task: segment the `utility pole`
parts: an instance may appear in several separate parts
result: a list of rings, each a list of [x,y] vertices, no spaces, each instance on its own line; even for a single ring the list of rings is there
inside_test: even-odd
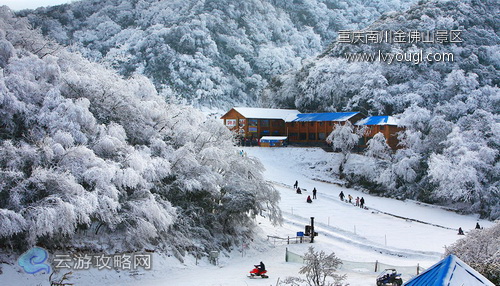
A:
[[[311,217],[311,231],[310,236],[311,234],[311,238],[310,242],[313,243],[314,241],[314,217]]]

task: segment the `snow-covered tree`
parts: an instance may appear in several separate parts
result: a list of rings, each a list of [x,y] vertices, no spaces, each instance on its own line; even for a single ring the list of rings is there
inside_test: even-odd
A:
[[[262,166],[254,159],[238,156],[230,131],[217,120],[208,118],[195,108],[166,103],[149,80],[139,74],[124,79],[115,72],[101,65],[93,63],[46,40],[37,32],[29,29],[27,22],[16,19],[6,7],[0,7],[0,40],[4,48],[0,78],[0,189],[0,244],[21,251],[36,244],[51,249],[66,247],[113,251],[130,251],[144,248],[171,251],[181,260],[186,251],[204,254],[213,249],[228,249],[235,244],[252,237],[255,216],[265,212],[273,223],[279,223],[282,217],[278,207],[279,193],[262,178]]]
[[[381,159],[386,160],[390,159],[391,155],[391,149],[387,143],[386,140],[385,136],[381,133],[380,132],[376,134],[367,142],[367,147],[364,153],[368,156]]]
[[[300,285],[319,286],[340,286],[344,285],[342,281],[346,279],[346,275],[340,275],[335,272],[341,266],[342,262],[333,252],[328,255],[323,251],[315,251],[313,246],[308,248],[308,252],[304,254],[304,259],[305,265],[299,270],[299,274],[305,275],[305,279],[300,277],[289,276],[279,282],[279,285],[300,286]]]
[[[323,251],[315,251],[314,247],[310,246],[308,252],[304,254],[305,265],[299,271],[300,274],[305,274],[308,285],[313,286],[326,286],[341,285],[341,281],[345,279],[347,275],[342,275],[336,274],[336,270],[341,266],[342,262],[333,252],[328,255]],[[328,281],[327,278],[332,278],[334,281]]]
[[[359,139],[361,135],[360,132],[365,132],[355,129],[350,121],[347,121],[343,124],[335,124],[332,132],[327,136],[326,141],[329,145],[330,144],[333,150],[339,152],[344,156],[339,166],[339,174],[342,178],[344,166],[349,157],[350,152],[358,143]]]
[[[497,286],[500,282],[500,268],[498,267],[500,264],[500,240],[498,239],[500,236],[500,221],[497,221],[493,226],[485,229],[475,229],[471,231],[463,238],[457,241],[450,246],[446,248],[445,255],[454,254],[466,263],[482,274]]]
[[[350,121],[346,121],[345,124],[335,124],[333,131],[329,135],[326,140],[328,144],[330,144],[333,150],[337,150],[342,153],[345,154],[349,153],[356,145],[359,142],[360,134],[356,132],[354,127]]]

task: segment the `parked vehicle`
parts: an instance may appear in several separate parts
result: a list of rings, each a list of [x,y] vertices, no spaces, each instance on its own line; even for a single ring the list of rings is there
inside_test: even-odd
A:
[[[403,283],[403,281],[400,273],[397,273],[396,269],[386,269],[377,277],[376,281],[376,285],[379,286],[389,285],[396,286],[401,286]]]

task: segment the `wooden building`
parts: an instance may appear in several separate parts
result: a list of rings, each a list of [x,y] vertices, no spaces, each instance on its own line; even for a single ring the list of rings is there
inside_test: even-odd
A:
[[[303,113],[288,117],[286,122],[287,134],[290,142],[324,142],[327,136],[332,132],[335,125],[338,124],[344,124],[347,120],[354,124],[357,121],[363,118],[364,116],[358,112],[339,112],[337,113]]]
[[[241,136],[248,139],[259,139],[264,136],[285,136],[287,135],[285,122],[286,118],[295,116],[300,113],[298,110],[282,109],[236,107],[234,107],[220,118],[224,120],[224,125],[234,132],[237,132]]]
[[[397,132],[401,131],[404,129],[398,126],[397,121],[394,117],[390,116],[373,116],[362,119],[354,124],[357,126],[365,126],[368,128],[364,136],[360,140],[358,147],[362,148],[362,149],[367,147],[367,143],[373,136],[379,132],[383,134],[386,139],[387,144],[394,150],[398,149],[398,145]]]

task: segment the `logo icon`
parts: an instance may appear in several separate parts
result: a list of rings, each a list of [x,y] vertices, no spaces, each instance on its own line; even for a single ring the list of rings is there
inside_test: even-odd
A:
[[[34,247],[21,255],[18,260],[18,264],[23,268],[26,273],[33,274],[43,271],[47,274],[51,272],[50,264],[43,263],[48,259],[48,253],[45,249],[38,247]]]

